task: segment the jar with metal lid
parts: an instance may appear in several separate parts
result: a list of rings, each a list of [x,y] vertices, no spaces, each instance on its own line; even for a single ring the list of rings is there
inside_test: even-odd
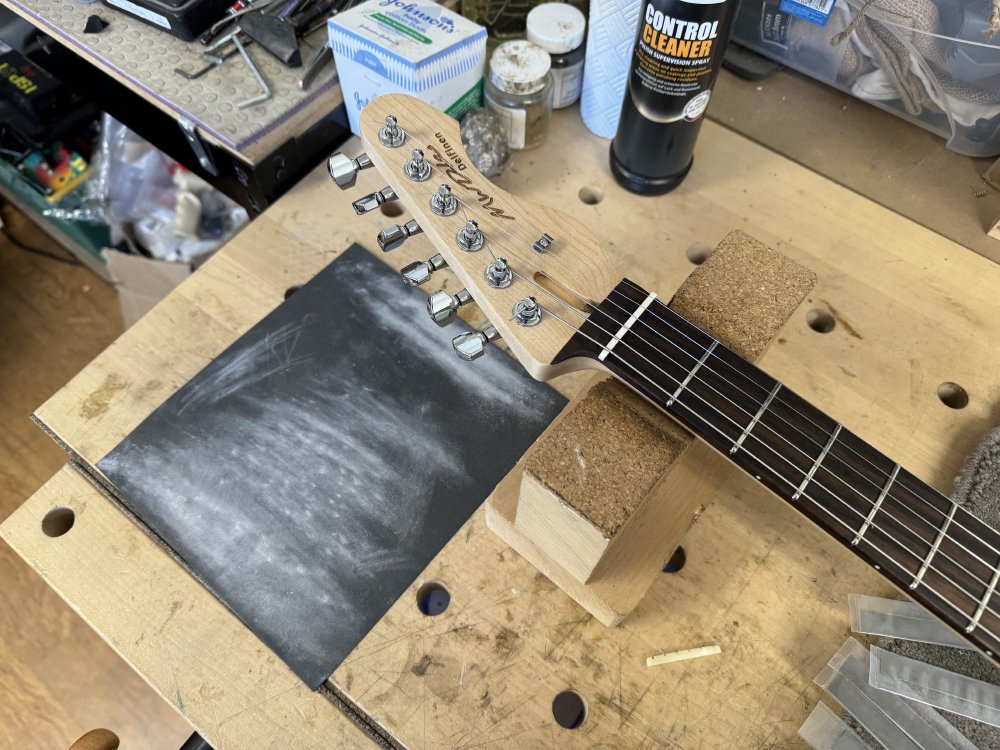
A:
[[[523,40],[502,43],[491,55],[489,74],[484,81],[484,95],[486,107],[497,115],[503,126],[509,148],[514,149],[528,149],[539,145],[544,139],[548,131],[552,108],[552,80],[550,75],[551,59],[547,52],[533,43]]]
[[[549,53],[551,58],[551,76],[553,80],[553,108],[558,109],[571,105],[579,99],[582,87],[585,50],[584,42],[586,25],[586,19],[581,11],[569,4],[558,2],[540,4],[530,11],[527,17],[527,39]]]

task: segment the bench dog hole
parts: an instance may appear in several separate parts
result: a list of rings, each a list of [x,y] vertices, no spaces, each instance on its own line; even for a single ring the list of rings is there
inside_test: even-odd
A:
[[[417,604],[420,611],[426,616],[437,616],[446,611],[450,603],[450,593],[444,584],[439,581],[428,581],[417,590]]]
[[[832,314],[825,310],[817,308],[809,311],[806,316],[806,322],[813,331],[824,334],[833,331],[836,325],[836,321]]]
[[[683,568],[686,562],[686,554],[684,548],[679,545],[663,567],[662,572],[667,573],[677,573]]]
[[[552,713],[558,725],[567,729],[576,729],[584,723],[587,713],[586,705],[581,695],[573,690],[565,690],[555,697],[552,704]]]
[[[67,507],[57,506],[47,512],[43,518],[41,524],[42,531],[46,536],[54,538],[63,536],[72,528],[75,522],[75,514],[73,510]]]
[[[945,405],[953,409],[963,409],[969,404],[969,397],[967,392],[961,385],[949,381],[941,384],[937,390],[937,394],[940,401]]]

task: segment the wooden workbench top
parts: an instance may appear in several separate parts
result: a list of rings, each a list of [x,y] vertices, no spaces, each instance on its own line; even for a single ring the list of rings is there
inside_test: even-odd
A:
[[[302,92],[296,84],[304,68],[289,69],[257,46],[250,46],[249,53],[273,91],[270,99],[242,110],[237,104],[259,94],[261,90],[238,55],[199,79],[190,81],[175,72],[176,67],[194,72],[206,65],[200,54],[206,49],[196,42],[188,43],[108,7],[55,0],[3,0],[3,4],[176,120],[182,117],[194,122],[205,139],[255,164],[292,137],[300,135],[343,102],[332,64],[319,73],[308,91]],[[87,18],[96,12],[111,24],[100,34],[83,33]],[[309,37],[313,44],[325,44],[326,32],[323,28]],[[302,58],[309,58],[307,47]]]
[[[451,590],[452,606],[437,619],[422,616],[408,591],[332,677],[327,686],[407,747],[736,747],[788,743],[820,694],[810,681],[847,635],[847,593],[885,593],[886,583],[753,483],[738,476],[726,483],[686,539],[687,567],[658,581],[634,615],[616,630],[599,625],[485,529],[480,511],[418,579],[440,578]],[[762,360],[762,367],[944,492],[978,438],[997,422],[1000,354],[985,343],[1000,340],[1000,269],[993,263],[711,122],[705,124],[690,177],[674,194],[652,200],[627,194],[612,182],[607,166],[607,142],[589,135],[572,109],[556,114],[548,142],[537,151],[520,154],[500,185],[525,197],[561,208],[591,227],[604,242],[622,273],[668,296],[691,268],[687,252],[713,246],[733,227],[745,230],[818,273],[817,289]],[[333,707],[289,685],[286,670],[186,573],[80,475],[67,469],[3,525],[1,534],[218,748],[241,747],[258,730],[269,748],[319,746],[293,728],[323,726],[333,747],[361,736]],[[354,240],[373,248],[376,230],[397,219],[353,216],[345,196],[318,168],[37,411],[38,422],[90,468],[162,401],[282,300],[285,289],[308,279]],[[551,719],[551,700],[566,687],[582,693],[589,717],[578,731],[561,730]],[[41,515],[58,503],[76,510],[71,553],[40,532]],[[233,647],[204,652],[201,627],[176,625],[175,607],[194,607],[232,639]],[[674,666],[646,668],[650,654],[719,642],[722,656]],[[249,669],[257,686],[270,674],[283,692],[260,693],[218,678]],[[966,388],[971,401],[960,411],[941,404],[936,389],[949,380]],[[418,236],[387,260],[398,266],[434,251]],[[833,331],[818,334],[805,321],[813,309],[834,322]],[[371,171],[361,173],[354,195],[383,186]],[[125,570],[119,587],[105,585],[106,575]],[[555,383],[570,394],[579,381]]]

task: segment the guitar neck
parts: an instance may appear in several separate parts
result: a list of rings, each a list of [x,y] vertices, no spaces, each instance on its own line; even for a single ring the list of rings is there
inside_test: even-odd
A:
[[[994,596],[1000,580],[1000,533],[923,482],[767,374],[746,361],[632,282],[625,280],[595,310],[561,352],[557,362],[580,357],[597,360],[623,382],[647,398],[795,508],[991,658],[1000,664],[1000,596]]]

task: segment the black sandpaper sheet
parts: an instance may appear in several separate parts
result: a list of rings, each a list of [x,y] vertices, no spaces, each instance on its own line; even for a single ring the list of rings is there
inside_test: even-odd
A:
[[[462,362],[453,354],[449,339],[469,329],[460,322],[441,330],[424,315],[425,293],[403,285],[394,271],[355,245],[236,342],[160,407],[98,465],[136,515],[179,555],[192,572],[312,688],[320,686],[484,500],[566,402],[554,390],[529,378],[514,360],[494,349],[473,363]]]

